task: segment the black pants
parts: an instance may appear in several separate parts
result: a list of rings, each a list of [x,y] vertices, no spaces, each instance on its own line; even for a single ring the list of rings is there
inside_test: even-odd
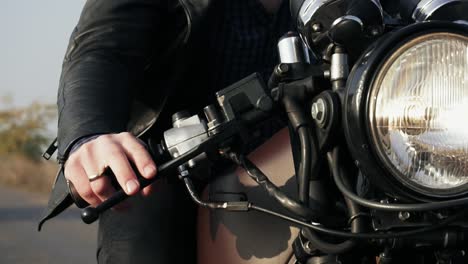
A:
[[[100,217],[99,225],[97,259],[100,264],[138,263],[145,264],[182,263],[186,264],[195,263],[195,254],[196,250],[195,243],[196,208],[181,183],[167,183],[164,179],[155,183],[155,190],[152,195],[148,197],[136,196],[129,199],[132,208],[124,212],[110,210]]]

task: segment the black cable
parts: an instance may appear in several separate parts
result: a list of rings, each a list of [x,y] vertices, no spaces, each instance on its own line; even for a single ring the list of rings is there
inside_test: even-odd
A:
[[[311,130],[308,126],[307,120],[304,116],[303,110],[296,100],[286,97],[283,100],[283,104],[288,115],[289,121],[293,128],[298,135],[300,143],[300,152],[299,167],[297,173],[299,199],[302,204],[309,205],[309,196],[310,184],[314,184],[311,180],[313,176],[316,185],[320,183],[318,176],[319,162],[319,148],[317,143]],[[317,235],[310,230],[304,230],[307,238],[314,246],[323,252],[333,254],[341,253],[349,250],[355,246],[355,241],[349,240],[335,244],[329,243],[323,240]],[[353,220],[353,226],[356,226],[354,222]]]
[[[308,124],[308,120],[304,113],[303,106],[294,98],[290,96],[284,96],[282,99],[283,106],[288,117],[289,123],[293,129],[294,133],[298,134],[300,145],[300,160],[299,167],[297,171],[298,192],[299,196],[299,201],[308,207],[309,199],[309,189],[311,153],[310,136],[310,130],[307,126]]]
[[[311,177],[317,178],[318,172],[318,166],[319,148],[315,140],[309,127],[303,125],[296,128],[300,143],[300,161],[297,175],[299,191],[299,200],[307,207],[309,203],[309,187]],[[355,241],[350,239],[340,243],[328,243],[322,239],[308,228],[303,229],[305,237],[312,243],[312,245],[316,248],[325,253],[332,254],[338,254],[346,252],[353,248],[356,244]],[[291,123],[300,118],[295,117],[299,113],[294,111],[289,111],[289,118]],[[298,109],[299,107],[295,101],[291,100],[290,105],[294,105],[296,107],[288,107],[292,109]],[[353,206],[351,215],[358,213],[356,210],[356,206]],[[355,227],[358,221],[353,221],[352,225]],[[356,228],[352,231],[357,232]]]
[[[396,203],[392,204],[385,204],[376,202],[369,200],[363,198],[358,196],[345,186],[342,180],[343,177],[346,177],[346,172],[338,166],[339,162],[339,148],[335,147],[331,152],[327,153],[328,161],[332,170],[333,178],[338,189],[348,198],[356,203],[369,208],[377,210],[392,211],[425,211],[436,210],[450,207],[468,205],[468,197],[444,201],[424,203],[404,204],[400,204]]]
[[[381,233],[377,232],[369,233],[353,233],[331,229],[321,226],[317,224],[311,224],[288,216],[274,211],[251,204],[250,205],[250,209],[260,212],[283,219],[301,226],[306,227],[318,232],[334,236],[357,239],[382,239],[397,238],[417,235],[420,234],[436,230],[447,225],[465,215],[467,212],[464,210],[454,215],[447,218],[436,224],[426,227],[408,231],[404,231],[391,233]]]
[[[323,252],[329,254],[341,254],[347,252],[356,246],[356,239],[349,239],[345,241],[338,243],[330,243],[325,241],[309,228],[303,228],[303,233],[305,237],[309,240],[314,247]],[[349,219],[350,217],[349,223],[351,226],[351,233],[360,233],[364,232],[365,227],[363,222],[362,217],[363,216],[358,204],[354,202],[346,197],[344,197],[345,203],[347,207],[348,211]],[[346,186],[350,186],[349,182],[345,181]]]
[[[186,188],[190,195],[193,201],[197,204],[203,207],[206,207],[212,209],[222,209],[226,208],[226,203],[224,202],[206,202],[200,199],[194,187],[192,182],[189,177],[183,177],[183,180],[185,184]]]
[[[309,185],[311,173],[311,164],[312,158],[316,158],[316,155],[312,156],[311,152],[313,147],[317,147],[311,145],[310,130],[308,127],[302,126],[298,128],[297,133],[299,137],[300,145],[300,160],[297,175],[299,191],[298,192],[299,196],[299,200],[304,206],[308,206],[309,202]]]
[[[467,213],[463,211],[455,215],[451,216],[436,224],[431,226],[414,230],[391,233],[352,233],[330,229],[316,224],[311,224],[289,216],[267,209],[255,205],[247,201],[237,202],[206,202],[201,200],[197,194],[189,177],[184,177],[183,180],[190,195],[195,202],[201,206],[210,208],[211,209],[219,209],[231,211],[242,212],[253,210],[277,217],[288,221],[311,229],[315,231],[334,236],[357,239],[383,239],[403,237],[416,235],[438,229],[456,220]]]
[[[286,209],[292,213],[305,219],[314,221],[319,222],[322,218],[322,212],[321,208],[311,207],[306,207],[284,193],[273,183],[270,180],[264,173],[249,160],[242,155],[239,155],[235,153],[230,153],[233,155],[230,155],[231,159],[240,166],[244,168],[249,176],[273,198],[278,202]]]
[[[333,236],[358,239],[380,239],[395,238],[415,235],[435,230],[440,228],[456,220],[460,217],[466,214],[466,211],[464,210],[457,214],[449,217],[442,221],[434,225],[427,227],[409,231],[390,233],[352,233],[330,229],[316,224],[311,224],[289,216],[270,210],[254,205],[248,201],[234,202],[206,202],[201,200],[197,194],[189,177],[184,177],[183,179],[186,187],[190,195],[195,202],[201,206],[213,209],[219,209],[231,211],[242,212],[253,210],[277,217],[313,230]]]
[[[356,203],[354,201],[343,195],[344,200],[348,210],[349,221],[348,221],[351,226],[351,231],[354,233],[361,233],[365,231],[366,230],[366,226],[363,220],[363,217],[369,217],[368,213],[363,213],[361,207]],[[344,185],[348,187],[350,189],[352,185],[348,178],[344,178],[343,181]],[[337,165],[339,164],[334,164]]]
[[[303,231],[305,236],[311,243],[314,247],[324,253],[331,254],[341,254],[346,252],[350,250],[356,245],[356,241],[352,239],[349,239],[340,243],[330,243],[325,241],[320,238],[309,228],[304,228],[302,229]]]

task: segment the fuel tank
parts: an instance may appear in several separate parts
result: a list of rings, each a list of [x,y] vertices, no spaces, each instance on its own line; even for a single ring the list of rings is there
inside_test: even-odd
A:
[[[198,212],[197,234],[198,244],[198,264],[275,264],[294,263],[293,251],[291,246],[298,233],[299,229],[288,222],[256,212],[234,212],[212,211],[201,207]],[[294,167],[288,131],[286,128],[280,131],[249,155],[249,159],[259,167],[275,184],[292,197],[297,198],[297,186],[294,174]],[[222,175],[218,176],[204,191],[204,197],[213,200],[240,200],[248,198],[253,203],[269,209],[273,209],[288,214],[271,197],[252,180],[242,168],[232,168]]]

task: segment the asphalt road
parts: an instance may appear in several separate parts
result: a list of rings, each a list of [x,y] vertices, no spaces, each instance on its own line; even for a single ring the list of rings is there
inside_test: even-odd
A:
[[[46,264],[64,263],[71,264],[96,263],[95,257],[96,239],[96,225],[84,225],[79,218],[79,210],[75,208],[70,209],[62,215],[46,223],[41,232],[37,232],[37,220],[40,216],[45,206],[47,197],[22,191],[0,186],[0,263],[5,264],[21,264],[25,263]]]

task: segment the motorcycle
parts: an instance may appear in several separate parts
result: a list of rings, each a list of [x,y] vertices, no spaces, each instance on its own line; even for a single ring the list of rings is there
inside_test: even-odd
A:
[[[158,165],[159,178],[178,174],[195,203],[200,206],[198,213],[198,263],[302,263],[467,263],[468,203],[468,130],[462,119],[468,112],[468,0],[381,1],[375,0],[291,0],[291,12],[297,24],[297,33],[289,33],[277,42],[280,60],[266,85],[258,74],[254,74],[216,93],[217,102],[204,108],[204,117],[181,112],[173,115],[173,127],[165,132],[162,143],[147,142]],[[280,130],[260,146],[248,154],[248,145],[257,139],[258,123],[282,114],[287,116],[288,127]],[[82,213],[83,222],[91,223],[98,219],[99,214],[126,199],[125,193],[121,190],[97,207],[86,207]],[[221,175],[213,175],[212,168],[226,161],[236,165]],[[69,185],[71,197],[79,207],[88,206],[74,190],[73,185]],[[210,182],[201,193],[195,187],[193,181],[201,179]],[[140,178],[141,187],[147,186],[154,181]]]

